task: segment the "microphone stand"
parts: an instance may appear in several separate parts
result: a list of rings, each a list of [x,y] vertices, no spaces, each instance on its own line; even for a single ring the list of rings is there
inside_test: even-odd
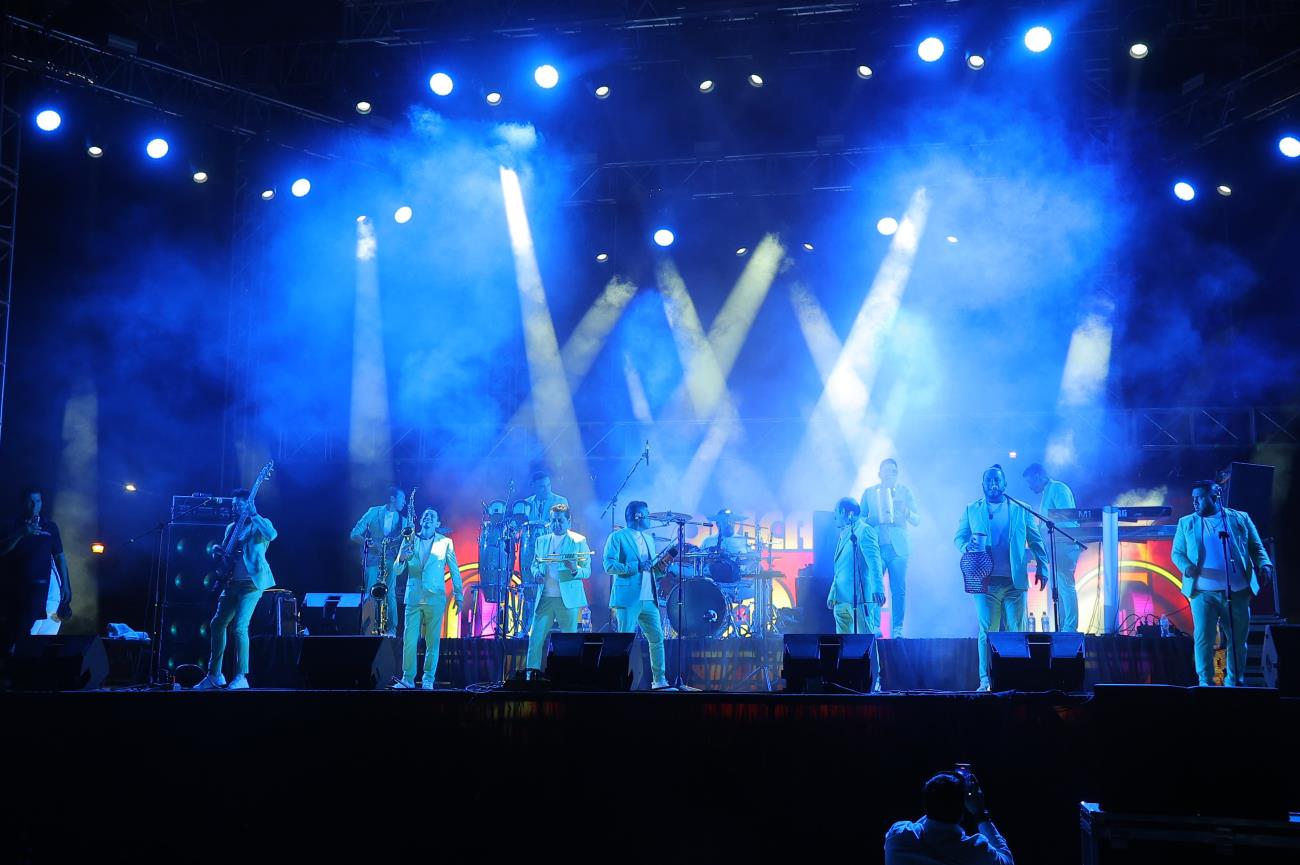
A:
[[[640,455],[597,519],[603,519],[606,513],[609,513],[611,522],[610,527],[611,535],[615,529],[616,508],[620,494],[630,481],[643,460],[648,464],[648,447]]]
[[[1048,530],[1049,542],[1050,586],[1050,599],[1052,610],[1052,632],[1058,632],[1059,620],[1057,607],[1058,599],[1056,577],[1057,571],[1055,534],[1059,533],[1076,545],[1081,552],[1087,549],[1087,545],[1081,542],[1063,529],[1059,528],[1056,523],[1027,505],[1003,491],[1004,497],[1014,504],[1018,505],[1043,522]]]
[[[685,580],[680,577],[685,566],[685,550],[684,529],[685,525],[712,525],[710,524],[693,522],[682,515],[670,521],[677,524],[677,555],[675,561],[679,567],[678,593],[676,622],[674,626],[677,633],[676,674],[671,687],[679,691],[693,691],[698,690],[687,685],[682,673],[683,645],[686,627],[683,610],[685,593]]]
[[[1216,497],[1222,528],[1218,533],[1223,550],[1226,576],[1226,592],[1225,590],[1228,623],[1227,632],[1229,642],[1228,653],[1225,659],[1225,686],[1229,674],[1233,675],[1234,685],[1239,686],[1244,683],[1244,670],[1238,667],[1236,652],[1238,647],[1233,618],[1232,579],[1235,569],[1235,563],[1230,555],[1230,535],[1226,518],[1226,510]],[[1243,652],[1242,668],[1245,660]],[[1243,681],[1236,681],[1239,677]]]

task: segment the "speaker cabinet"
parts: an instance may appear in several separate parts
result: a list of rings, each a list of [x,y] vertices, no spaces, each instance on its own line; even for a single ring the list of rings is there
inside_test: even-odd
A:
[[[102,640],[99,636],[76,635],[62,636],[37,636],[23,635],[16,642],[14,652],[9,661],[10,678],[14,689],[33,691],[60,691],[93,690],[99,688],[107,677],[109,670],[108,656]]]

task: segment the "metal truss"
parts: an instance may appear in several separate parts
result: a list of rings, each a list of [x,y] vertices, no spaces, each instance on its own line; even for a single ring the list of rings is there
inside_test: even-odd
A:
[[[1261,445],[1300,447],[1300,404],[1291,406],[1227,408],[1186,407],[1105,410],[1068,416],[1068,422],[1082,434],[1096,438],[1109,448],[1151,450],[1202,449],[1245,449]],[[566,429],[525,425],[464,424],[451,431],[436,431],[413,426],[395,430],[388,456],[398,463],[435,463],[457,458],[478,461],[525,462],[541,458]],[[637,420],[578,423],[589,464],[634,459],[643,449],[646,427]],[[334,463],[348,460],[347,432],[318,429],[296,429],[277,432],[271,452],[278,460]],[[806,427],[806,417],[743,418],[738,424],[746,431],[746,453],[753,457],[775,452]],[[983,425],[1046,434],[1058,418],[1052,413],[1002,413],[978,418]],[[671,427],[673,436],[688,440],[705,432],[707,421],[682,421],[658,425]],[[926,415],[927,424],[970,423],[971,415]]]
[[[22,124],[19,112],[10,104],[13,94],[15,71],[0,67],[0,279],[4,279],[0,299],[0,328],[3,332],[0,348],[0,441],[2,441],[7,376],[9,368],[9,337],[14,276],[14,266]]]

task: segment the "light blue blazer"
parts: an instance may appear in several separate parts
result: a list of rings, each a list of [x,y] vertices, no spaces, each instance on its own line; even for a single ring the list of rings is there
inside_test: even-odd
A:
[[[1027,549],[1032,551],[1041,573],[1046,577],[1048,561],[1050,557],[1035,519],[1021,506],[1007,499],[1010,508],[1009,513],[1008,540],[1012,582],[1016,589],[1028,589],[1027,562]],[[965,507],[960,518],[954,542],[958,550],[963,552],[973,533],[983,533],[988,540],[991,535],[985,498],[981,497]]]
[[[557,568],[561,597],[567,609],[580,609],[588,605],[583,582],[590,577],[591,567],[591,557],[577,558],[577,571],[569,570],[562,565]],[[536,544],[536,556],[564,556],[579,552],[591,552],[586,537],[570,530],[565,537],[558,538],[551,532],[539,535]],[[532,566],[534,574],[539,580],[544,578],[547,565],[535,561]],[[543,592],[538,590],[536,604],[540,604]]]
[[[642,579],[640,571],[651,566],[655,553],[653,538],[648,538],[651,546],[651,559],[647,560],[641,551],[633,530],[625,528],[615,532],[607,539],[603,553],[603,563],[605,571],[611,578],[610,601],[608,606],[628,608],[635,606],[640,602]]]
[[[1206,558],[1202,537],[1211,538],[1217,543],[1222,524],[1219,514],[1207,520],[1194,512],[1179,519],[1170,558],[1183,574],[1182,593],[1189,598],[1193,597],[1198,577],[1187,577],[1190,565],[1196,565],[1198,573]],[[1223,511],[1227,517],[1230,553],[1241,572],[1248,575],[1252,595],[1258,594],[1261,588],[1259,572],[1272,564],[1255,526],[1247,513],[1224,507]]]

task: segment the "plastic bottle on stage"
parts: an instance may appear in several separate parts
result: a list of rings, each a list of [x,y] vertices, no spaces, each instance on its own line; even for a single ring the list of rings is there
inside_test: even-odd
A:
[[[1162,614],[1159,620],[1160,632],[1160,637],[1172,637],[1170,622],[1167,615]]]
[[[1028,615],[1028,626],[1027,630],[1030,632],[1036,631],[1035,620],[1034,614],[1031,611]]]
[[[591,615],[589,607],[583,607],[580,617],[579,632],[588,633],[592,631],[591,622]]]

